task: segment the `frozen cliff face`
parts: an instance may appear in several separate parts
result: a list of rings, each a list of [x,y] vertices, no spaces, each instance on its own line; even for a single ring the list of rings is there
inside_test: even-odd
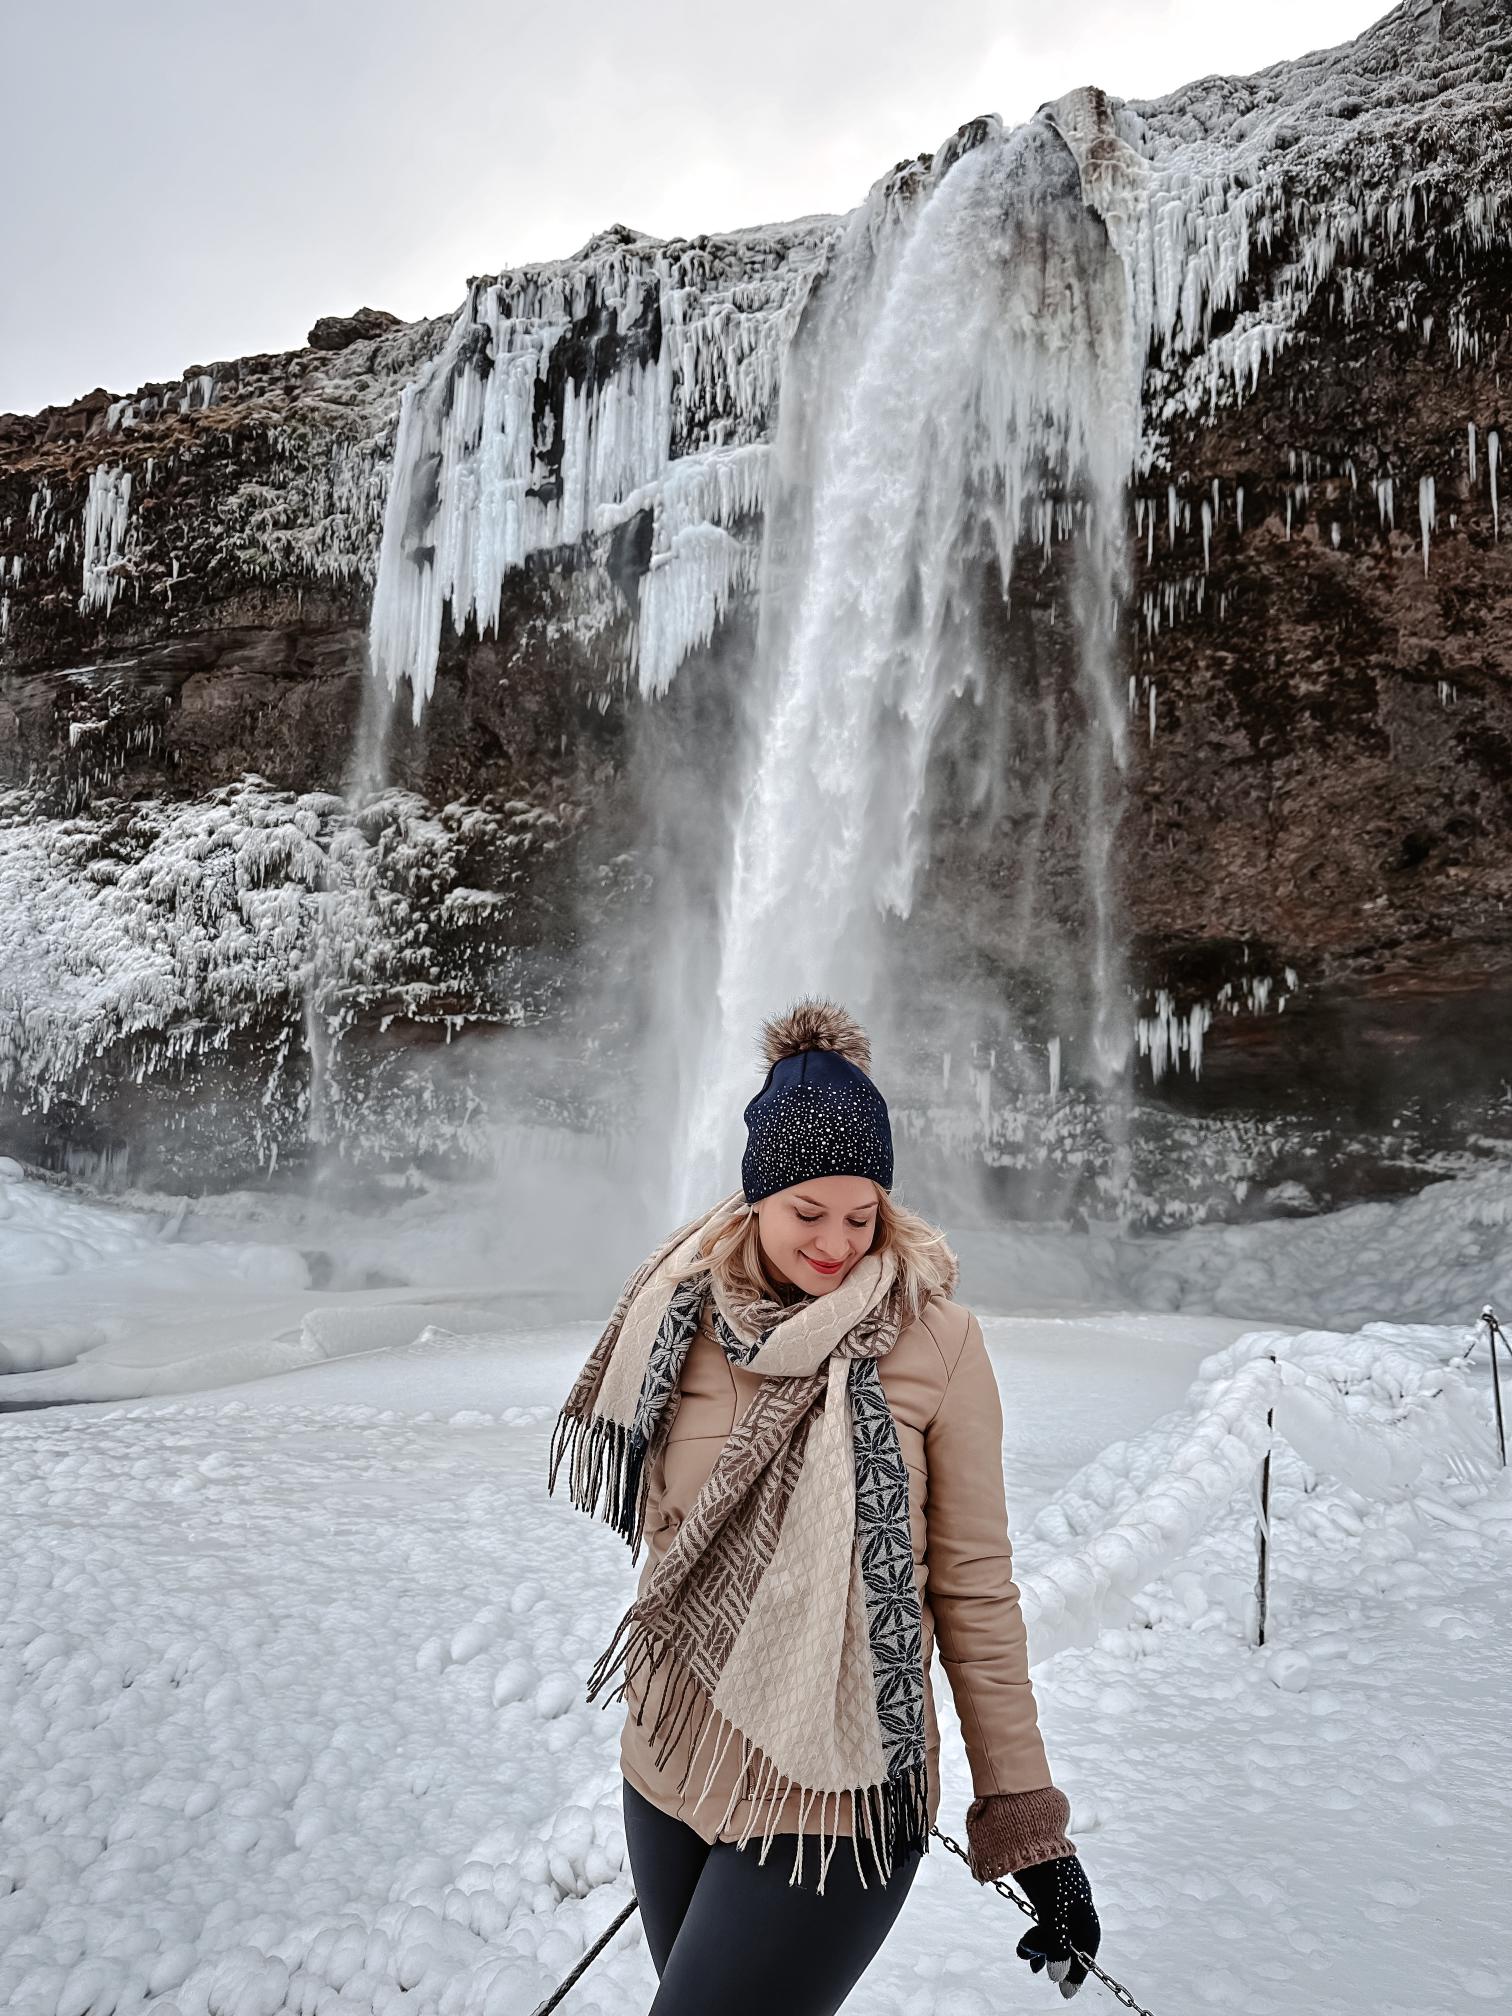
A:
[[[632,618],[621,646],[644,694],[662,692],[690,648],[709,641],[734,592],[754,586],[767,450],[783,362],[833,225],[821,221],[669,246],[621,229],[599,235],[575,259],[474,283],[444,349],[402,402],[371,626],[373,675],[393,686],[410,681],[416,718],[433,689],[444,613],[458,630],[497,631],[504,580],[540,554],[573,554],[593,572],[600,611],[585,620],[608,633],[626,609]]]
[[[1409,1134],[1413,1167],[1467,1132],[1455,1106],[1493,1086],[1484,1034],[1507,975],[1505,844],[1512,807],[1512,667],[1500,617],[1511,589],[1501,541],[1512,29],[1501,6],[1402,6],[1347,48],[1134,104],[1088,88],[1042,109],[1032,130],[1062,155],[1122,278],[1123,415],[1104,378],[1097,447],[1126,469],[1125,598],[1111,650],[1117,680],[1089,687],[1081,593],[1089,468],[1031,487],[970,568],[952,548],[945,660],[971,671],[922,688],[895,783],[907,871],[890,879],[885,943],[907,1005],[907,1075],[921,1139],[994,1162],[1014,1184],[1056,1167],[1088,1206],[1140,1189],[1141,1130],[1198,1170],[1182,1210],[1284,1177],[1328,1195],[1342,1159],[1377,1168]],[[868,287],[952,170],[1005,144],[985,119],[883,178],[851,216],[666,243],[616,228],[565,261],[473,281],[455,318],[343,334],[343,348],[217,364],[132,395],[0,423],[0,767],[33,915],[85,832],[114,833],[144,805],[162,832],[251,773],[298,800],[387,783],[429,808],[524,806],[561,822],[553,849],[507,887],[492,920],[493,971],[551,973],[551,986],[468,993],[469,1028],[533,1019],[624,1046],[650,1000],[649,947],[667,962],[666,900],[694,921],[666,971],[694,977],[730,882],[730,790],[762,725],[774,587],[825,618],[832,654],[912,637],[921,602],[853,631],[839,599],[815,601],[803,516],[773,519],[774,485],[812,466],[782,430],[808,409],[821,336],[857,307],[873,335],[893,325]],[[185,1016],[226,1034],[227,1070],[253,1014],[285,1033],[289,1066],[274,1106],[328,1069],[308,1037],[310,973],[336,1016],[335,1071],[360,1042],[442,1032],[467,934],[420,936],[433,966],[396,1021],[343,955],[323,965],[312,885],[292,960],[223,961],[90,1014],[35,961],[9,1001],[10,1109],[28,1111],[35,1153],[61,1153],[83,1109],[130,1081],[114,1142],[185,1105],[168,1070]],[[1096,935],[1089,829],[1116,884],[1114,967],[1139,1105],[1118,1151],[1090,1093],[1090,1028],[1074,998]],[[428,1109],[435,1144],[496,1093],[452,1043]],[[1085,729],[1090,692],[1115,693],[1121,768],[1090,823]],[[352,768],[368,635],[380,684],[406,700],[379,738],[376,769]],[[88,883],[86,943],[135,942],[141,915],[108,875]],[[329,814],[325,854],[343,857],[347,815]]]

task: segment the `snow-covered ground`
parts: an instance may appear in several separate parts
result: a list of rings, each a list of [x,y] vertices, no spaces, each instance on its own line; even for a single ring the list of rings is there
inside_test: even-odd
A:
[[[0,1417],[0,1546],[11,1586],[0,1617],[0,2008],[19,2016],[437,2013],[527,2016],[628,1900],[615,1769],[619,1712],[587,1705],[582,1684],[634,1585],[623,1543],[543,1489],[549,1426],[597,1328],[472,1290],[308,1288],[294,1247],[164,1237],[176,1229],[14,1180],[0,1187],[0,1338],[23,1294],[34,1339],[46,1326],[38,1270],[69,1311],[130,1305],[134,1319],[56,1374],[125,1377],[153,1292],[177,1297],[181,1330],[148,1367],[159,1393]],[[1453,2016],[1504,2000],[1512,1953],[1503,1889],[1512,1776],[1503,1705],[1512,1631],[1512,1490],[1496,1468],[1484,1345],[1461,1367],[1470,1318],[1507,1268],[1492,1176],[1395,1207],[1394,1227],[1352,1215],[1195,1242],[1159,1241],[1165,1312],[1117,1306],[1134,1262],[1092,1242],[962,1242],[1006,1406],[1005,1464],[1045,1726],[1106,1925],[1103,1960],[1157,2016],[1206,2008],[1255,2016]],[[895,1931],[848,2006],[878,2016],[975,2016],[1056,2003],[1012,1956],[1018,1916],[935,1843]],[[655,1983],[634,1916],[563,2004],[564,2016],[644,2010]],[[1271,1644],[1251,1647],[1255,1468],[1269,1404],[1277,1421]],[[1411,1237],[1440,1322],[1294,1330],[1344,1306],[1418,1316],[1402,1248]],[[942,1827],[960,1837],[970,1786],[947,1690],[935,1674],[944,1739]],[[303,1359],[278,1358],[274,1325],[303,1339]],[[1242,1260],[1255,1296],[1247,1316],[1231,1305]]]

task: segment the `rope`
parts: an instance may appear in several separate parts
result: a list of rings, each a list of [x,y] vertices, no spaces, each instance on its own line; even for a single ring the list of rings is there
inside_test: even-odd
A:
[[[537,2005],[530,2016],[550,2016],[620,1928],[638,1907],[638,1900],[633,1896],[630,1900],[549,1997]],[[1151,2012],[1138,2002],[1126,1988],[1103,1969],[1092,1956],[1075,1947],[1070,1947],[1073,1957],[1108,1988],[1118,2002],[1137,2016],[1153,2016]],[[991,1885],[1016,1905],[1025,1915],[1038,1922],[1036,1913],[1027,1900],[1001,1878]],[[959,1843],[936,1826],[931,1826],[930,1833],[969,1865],[969,1857]]]

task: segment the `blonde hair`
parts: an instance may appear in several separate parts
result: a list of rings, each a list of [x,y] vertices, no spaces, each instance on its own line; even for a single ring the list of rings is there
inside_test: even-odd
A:
[[[942,1232],[876,1185],[878,1209],[870,1253],[890,1252],[896,1257],[903,1300],[900,1316],[903,1328],[916,1319],[932,1296],[949,1296],[957,1281],[957,1262]],[[755,1297],[781,1301],[784,1287],[768,1271],[762,1251],[756,1206],[742,1202],[734,1207],[732,1216],[707,1234],[698,1251],[671,1279],[683,1280],[706,1271],[732,1299],[742,1301]]]

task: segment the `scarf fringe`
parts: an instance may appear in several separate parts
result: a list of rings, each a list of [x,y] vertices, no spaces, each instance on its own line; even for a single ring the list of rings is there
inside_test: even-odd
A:
[[[641,1544],[646,1496],[646,1443],[633,1427],[607,1418],[570,1414],[564,1409],[559,1415],[551,1437],[547,1493],[555,1490],[558,1471],[565,1459],[569,1463],[568,1478],[569,1498],[575,1508],[602,1519],[630,1544],[632,1562]]]
[[[733,1740],[741,1744],[741,1766],[717,1827],[721,1836],[741,1799],[749,1800],[749,1811],[735,1846],[743,1849],[764,1814],[758,1861],[764,1865],[776,1836],[776,1825],[790,1791],[801,1797],[795,1857],[788,1885],[801,1883],[804,1853],[810,1831],[817,1832],[820,1867],[817,1894],[823,1895],[825,1877],[840,1840],[841,1799],[850,1798],[852,1849],[863,1888],[869,1887],[859,1852],[863,1841],[869,1846],[880,1882],[886,1883],[898,1858],[914,1849],[927,1854],[929,1837],[927,1764],[923,1757],[894,1777],[871,1785],[843,1788],[807,1787],[780,1772],[774,1762],[718,1709],[687,1664],[673,1660],[673,1670],[663,1672],[673,1652],[672,1642],[638,1618],[633,1603],[622,1618],[588,1682],[587,1697],[591,1702],[622,1664],[620,1679],[601,1705],[608,1708],[643,1674],[648,1685],[635,1707],[636,1726],[644,1726],[651,1681],[662,1674],[659,1698],[651,1723],[656,1769],[662,1770],[696,1714],[688,1756],[677,1781],[677,1791],[685,1792],[705,1743],[714,1740],[697,1804],[705,1800]],[[819,1828],[809,1831],[808,1818],[816,1801],[819,1807]],[[834,1799],[833,1819],[827,1809]]]

